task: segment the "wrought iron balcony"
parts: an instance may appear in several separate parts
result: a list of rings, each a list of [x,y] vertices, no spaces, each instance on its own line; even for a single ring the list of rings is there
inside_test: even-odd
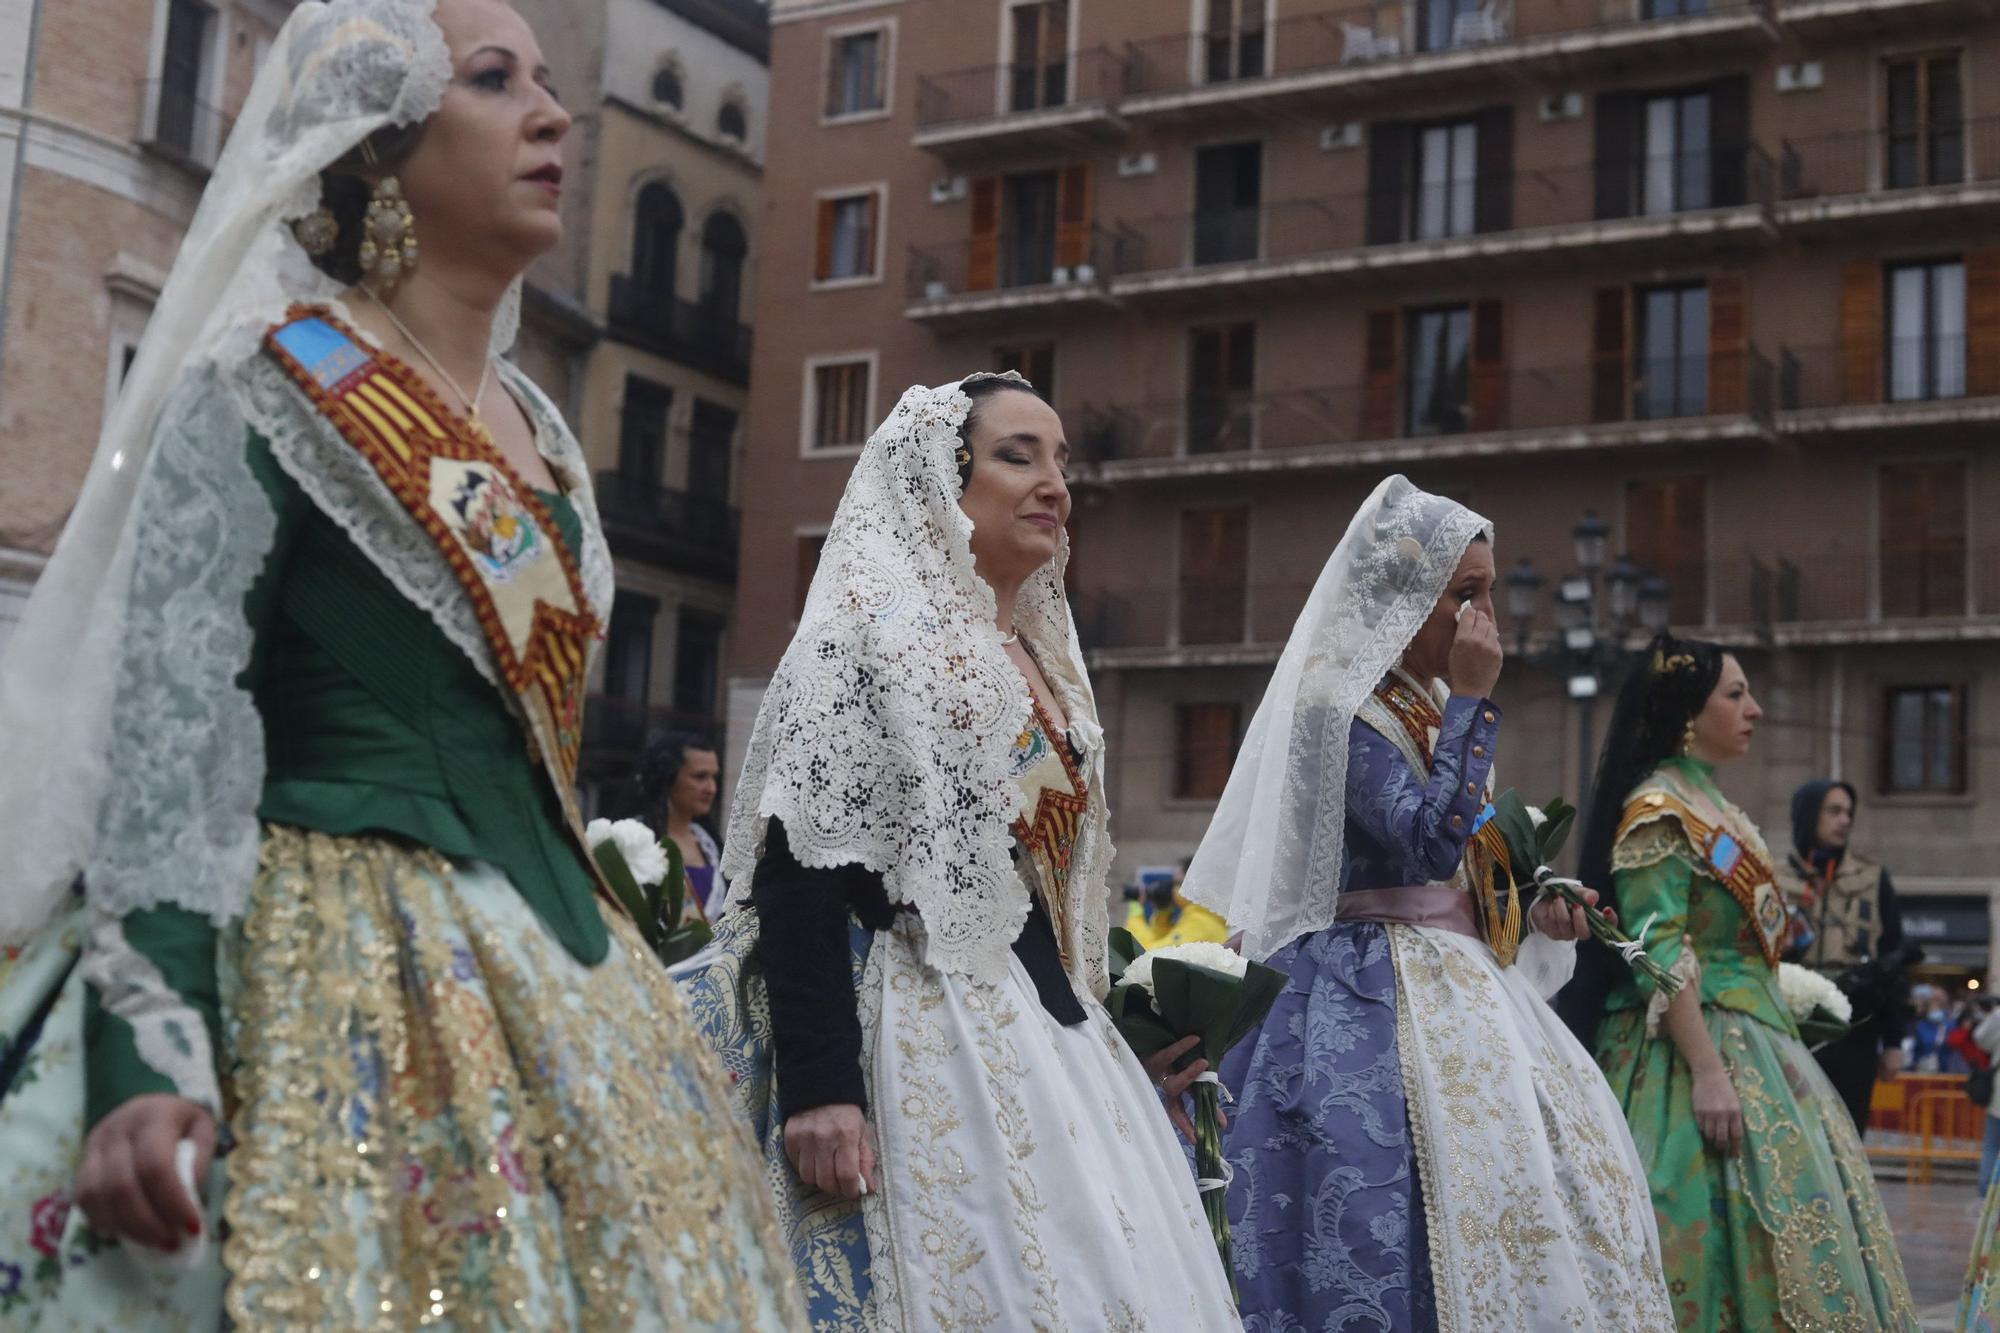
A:
[[[1989,225],[2000,206],[2000,116],[1943,123],[1927,133],[1895,133],[1885,130],[1850,131],[1784,142],[1780,160],[1781,220],[1793,228],[1825,227],[1874,219],[1885,229],[1903,225],[1918,214],[1928,226],[1953,215]]]
[[[963,241],[911,248],[907,280],[908,317],[931,321],[987,316],[1017,309],[1087,304],[1109,304],[1109,282],[1136,263],[1129,230],[1092,226],[1080,262],[1062,263],[1064,247],[1052,236],[1010,237]]]
[[[629,275],[612,276],[608,320],[613,335],[666,358],[740,385],[748,382],[752,348],[752,329],[730,313],[720,312],[669,294],[658,294]]]
[[[614,551],[640,561],[733,583],[739,567],[740,512],[723,501],[639,482],[616,471],[604,471],[594,476],[597,504]]]
[[[156,79],[138,82],[140,120],[135,137],[143,147],[204,175],[213,169],[233,124],[232,118],[174,82]]]
[[[1073,146],[1123,132],[1115,107],[1126,83],[1124,54],[1096,48],[1040,60],[988,65],[918,77],[915,144],[948,157],[995,144],[1044,147]]]

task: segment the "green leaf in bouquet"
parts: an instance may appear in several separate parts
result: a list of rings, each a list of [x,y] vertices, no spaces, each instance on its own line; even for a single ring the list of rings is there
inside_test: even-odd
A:
[[[594,848],[593,855],[608,885],[638,926],[643,937],[650,946],[658,947],[659,935],[656,918],[652,916],[648,894],[639,886],[628,864],[614,841],[608,839]]]
[[[1537,831],[1539,838],[1539,864],[1553,866],[1573,829],[1577,816],[1576,809],[1558,797],[1550,799],[1542,808],[1547,820]]]
[[[1156,957],[1153,966],[1156,1008],[1167,1029],[1179,1036],[1194,1034],[1201,1038],[1199,1053],[1214,1069],[1241,1039],[1260,1025],[1288,980],[1285,974],[1253,962],[1241,979],[1171,958]]]
[[[660,945],[657,951],[662,963],[668,966],[684,961],[702,950],[713,940],[713,929],[706,920],[691,922],[670,932]]]
[[[1152,997],[1141,987],[1135,984],[1114,986],[1106,1000],[1106,1007],[1118,1031],[1142,1061],[1177,1041],[1185,1034],[1169,1028],[1155,1009]]]
[[[1129,964],[1144,952],[1144,948],[1130,931],[1122,927],[1111,927],[1108,939],[1108,953],[1109,973],[1112,984],[1117,985]]]
[[[669,867],[666,877],[656,891],[654,907],[664,935],[669,936],[680,926],[685,909],[687,893],[687,878],[683,853],[675,839],[667,838],[661,843],[668,857]]]
[[[1493,801],[1495,813],[1491,821],[1506,845],[1510,869],[1517,884],[1530,879],[1539,862],[1537,858],[1538,847],[1533,823],[1527,813],[1527,806],[1516,790],[1510,788]]]

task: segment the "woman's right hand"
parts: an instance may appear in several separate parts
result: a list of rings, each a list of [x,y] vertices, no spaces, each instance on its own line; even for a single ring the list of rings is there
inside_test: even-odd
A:
[[[198,1104],[171,1094],[149,1094],[132,1098],[103,1118],[89,1134],[76,1182],[76,1202],[97,1232],[165,1251],[176,1250],[184,1239],[201,1234],[202,1222],[198,1200],[190,1198],[176,1170],[177,1147],[184,1138],[196,1143],[195,1181],[205,1180],[216,1144],[216,1122],[208,1110]]]
[[[1454,694],[1477,698],[1490,698],[1499,678],[1504,661],[1504,652],[1495,621],[1469,603],[1459,618],[1448,658],[1447,679]]]
[[[1739,1150],[1744,1140],[1745,1126],[1740,1100],[1723,1067],[1695,1075],[1692,1093],[1693,1108],[1698,1128],[1706,1141],[1719,1150],[1733,1154]]]
[[[873,1191],[876,1160],[863,1111],[854,1104],[832,1104],[797,1113],[786,1119],[782,1135],[785,1152],[802,1182],[811,1188],[843,1198],[857,1199]]]

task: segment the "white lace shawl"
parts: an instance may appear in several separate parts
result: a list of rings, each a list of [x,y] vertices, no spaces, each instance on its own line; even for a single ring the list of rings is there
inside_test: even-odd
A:
[[[1010,771],[1011,748],[1031,716],[1031,694],[999,640],[992,589],[975,573],[954,455],[971,402],[956,383],[909,389],[863,450],[832,523],[800,624],[759,707],[730,820],[723,869],[733,897],[747,896],[770,817],[782,820],[793,856],[809,867],[859,864],[882,875],[890,901],[914,906],[924,921],[928,965],[981,982],[998,980],[1030,909],[1030,890],[1011,862],[1011,828],[1022,799]],[[1076,980],[1099,994],[1106,987],[1104,885],[1111,854],[1103,792],[1102,735],[1061,579],[1069,553],[1066,534],[1055,558],[1022,588],[1013,620],[1061,701],[1093,766],[1090,812],[1073,855],[1069,890],[1078,901],[1067,949]]]
[[[1348,744],[1352,720],[1431,615],[1472,539],[1494,533],[1489,521],[1452,500],[1422,492],[1400,475],[1391,475],[1364,502],[1324,568],[1297,622],[1247,734],[1211,824],[1187,874],[1183,893],[1243,931],[1245,954],[1262,961],[1289,942],[1332,924],[1344,860]]]
[[[263,778],[263,734],[249,697],[234,684],[252,649],[241,606],[271,544],[274,518],[244,456],[247,427],[265,429],[281,462],[460,645],[473,652],[439,581],[388,529],[365,535],[357,526],[374,497],[309,470],[313,432],[283,425],[283,402],[265,389],[261,338],[294,301],[332,302],[340,286],[312,266],[285,224],[318,206],[320,173],[381,127],[418,122],[437,109],[452,68],[428,0],[305,0],[285,22],[240,111],[101,436],[79,499],[0,664],[0,750],[16,760],[0,770],[0,940],[25,941],[51,917],[79,873],[86,873],[93,902],[113,914],[168,901],[224,919],[238,910],[255,871],[259,834],[254,814]],[[509,374],[585,510],[592,513],[579,455],[551,408],[517,375]],[[512,345],[519,307],[518,283],[495,320],[495,350]],[[608,559],[586,551],[594,598],[608,586]]]

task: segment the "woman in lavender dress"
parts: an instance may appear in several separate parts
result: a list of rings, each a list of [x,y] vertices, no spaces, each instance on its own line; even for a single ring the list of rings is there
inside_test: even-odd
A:
[[[1490,525],[1461,506],[1389,477],[1365,503],[1319,579],[1260,708],[1187,882],[1187,895],[1244,929],[1244,951],[1291,977],[1260,1032],[1238,1045],[1220,1072],[1237,1099],[1225,1146],[1242,1310],[1250,1333],[1360,1333],[1504,1329],[1655,1330],[1672,1327],[1645,1175],[1616,1102],[1594,1064],[1544,1002],[1572,968],[1580,915],[1547,901],[1524,912],[1493,895],[1472,834],[1490,795],[1501,712],[1489,699],[1503,659],[1492,617],[1493,551]]]

